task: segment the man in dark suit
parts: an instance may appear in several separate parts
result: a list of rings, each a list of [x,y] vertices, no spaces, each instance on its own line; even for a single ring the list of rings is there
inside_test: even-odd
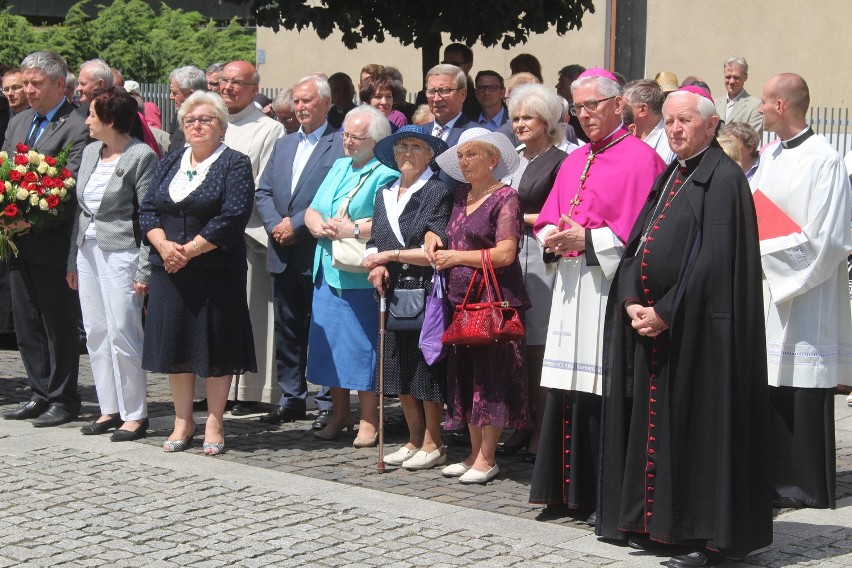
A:
[[[20,351],[32,391],[30,401],[3,415],[7,419],[34,419],[33,424],[38,427],[59,425],[76,419],[81,404],[77,390],[79,356],[78,299],[65,280],[71,228],[76,200],[72,198],[65,205],[66,218],[53,226],[30,230],[28,234],[16,238],[20,254],[13,261],[10,273],[14,321]],[[66,168],[76,177],[87,135],[84,119],[66,99],[64,93],[67,70],[66,62],[55,52],[40,51],[29,55],[22,61],[23,85],[30,108],[18,114],[10,121],[3,148],[10,156],[14,154],[16,145],[22,142],[44,155],[55,155],[68,145],[73,145]]]
[[[265,229],[270,236],[266,268],[272,273],[275,317],[275,348],[279,384],[282,394],[278,407],[260,419],[267,423],[278,423],[304,419],[307,394],[305,371],[308,331],[313,289],[312,276],[316,240],[310,234],[304,223],[305,212],[335,160],[343,157],[343,146],[340,136],[326,120],[331,104],[331,92],[327,81],[313,76],[302,78],[292,89],[296,116],[301,126],[298,132],[280,138],[276,143],[269,161],[259,180],[256,195],[257,210]],[[325,389],[315,397],[320,414],[313,427],[318,430],[326,425],[331,415],[330,394]]]
[[[434,121],[423,125],[431,134],[444,140],[450,147],[456,144],[462,131],[478,125],[462,113],[462,109],[467,93],[467,80],[463,70],[453,65],[439,64],[428,71],[426,78],[426,86],[425,93],[430,110],[435,117]],[[462,183],[442,172],[438,175],[443,182],[453,189]]]

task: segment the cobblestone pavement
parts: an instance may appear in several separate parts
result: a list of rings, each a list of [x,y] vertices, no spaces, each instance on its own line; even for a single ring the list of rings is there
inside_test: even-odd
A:
[[[82,357],[80,387],[84,402],[80,421],[57,428],[35,429],[25,422],[0,421],[0,566],[380,566],[566,566],[658,566],[667,559],[598,541],[589,527],[571,518],[537,521],[541,508],[526,503],[532,468],[517,458],[500,458],[500,479],[485,486],[463,486],[434,470],[411,472],[389,468],[384,475],[376,473],[377,449],[352,449],[350,434],[332,442],[321,442],[309,434],[310,420],[279,426],[262,425],[255,416],[226,418],[227,454],[215,459],[201,455],[200,444],[183,454],[165,456],[159,448],[171,429],[172,411],[165,377],[153,375],[149,378],[150,437],[138,443],[111,444],[106,437],[83,437],[78,428],[99,414],[88,361]],[[839,395],[836,400],[838,480],[838,509],[783,511],[775,518],[775,544],[744,559],[742,566],[852,566],[852,411]],[[17,351],[0,351],[0,411],[27,399],[29,394]],[[397,404],[388,403],[386,442],[391,446],[405,442],[405,427]],[[448,460],[462,458],[464,447],[450,447]]]

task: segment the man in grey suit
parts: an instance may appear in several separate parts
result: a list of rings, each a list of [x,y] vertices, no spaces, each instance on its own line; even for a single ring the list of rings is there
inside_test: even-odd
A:
[[[762,137],[763,129],[763,120],[758,110],[761,100],[757,97],[751,96],[745,91],[744,84],[748,78],[748,65],[745,59],[741,57],[729,57],[724,64],[724,78],[727,95],[725,99],[716,101],[717,112],[721,120],[726,124],[737,122],[744,122],[750,124]]]
[[[27,373],[32,393],[31,400],[4,414],[5,419],[34,419],[34,427],[55,426],[76,419],[81,404],[77,388],[79,358],[78,301],[76,294],[68,287],[65,277],[76,201],[73,197],[65,205],[66,218],[52,226],[35,229],[15,239],[20,253],[13,261],[10,275],[14,321],[21,356]],[[30,108],[16,115],[7,128],[3,150],[12,156],[18,143],[24,143],[42,154],[54,156],[67,146],[72,146],[67,167],[76,177],[88,132],[83,117],[64,96],[67,64],[58,54],[47,50],[29,54],[21,63],[24,89]]]
[[[464,71],[454,65],[440,64],[428,70],[426,78],[425,93],[430,110],[435,117],[434,121],[423,125],[431,134],[444,140],[450,147],[456,144],[462,131],[478,125],[461,112],[467,95],[467,80]],[[458,187],[461,182],[440,171],[440,179],[452,189]]]
[[[260,419],[267,423],[279,423],[304,419],[307,394],[305,371],[308,332],[313,289],[312,276],[316,240],[310,234],[304,223],[305,212],[333,163],[344,155],[342,141],[336,130],[328,124],[327,117],[331,104],[331,92],[327,81],[314,76],[308,76],[299,81],[292,90],[296,115],[301,127],[298,131],[277,140],[268,163],[260,178],[256,192],[257,211],[269,237],[267,268],[272,274],[273,298],[275,317],[275,350],[279,384],[282,394],[278,407]],[[324,427],[331,415],[330,394],[325,389],[315,397],[320,415],[313,425],[315,429]]]

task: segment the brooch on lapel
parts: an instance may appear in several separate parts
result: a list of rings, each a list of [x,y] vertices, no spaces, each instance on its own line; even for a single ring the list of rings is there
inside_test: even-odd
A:
[[[124,175],[125,171],[124,169],[119,168],[115,170],[115,174],[117,177],[121,177]]]

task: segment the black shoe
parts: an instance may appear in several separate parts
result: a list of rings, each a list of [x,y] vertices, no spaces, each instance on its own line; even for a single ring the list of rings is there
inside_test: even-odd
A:
[[[57,404],[51,404],[48,409],[32,422],[34,427],[53,427],[73,421],[77,419],[77,413],[72,413]]]
[[[703,567],[710,566],[724,562],[726,558],[723,554],[706,550],[702,550],[674,557],[669,562],[670,566],[683,567]]]
[[[333,415],[333,410],[319,410],[317,416],[317,417],[311,426],[312,430],[321,430],[325,428],[330,422]]]
[[[643,551],[658,551],[662,549],[671,548],[671,545],[653,540],[646,534],[641,534],[633,533],[628,539],[627,543],[630,548]]]
[[[525,450],[522,454],[522,461],[525,463],[531,464],[535,464],[537,456],[537,454],[526,451]]]
[[[95,421],[82,427],[81,432],[85,435],[98,435],[106,433],[109,430],[113,428],[120,428],[124,423],[124,422],[119,415],[113,415],[108,420],[100,422]]]
[[[304,420],[306,416],[305,410],[298,410],[288,407],[279,406],[267,414],[259,418],[260,422],[271,424],[279,424],[283,422],[293,422],[297,420]]]
[[[204,398],[193,402],[193,411],[206,411],[207,409],[207,400],[208,399]]]
[[[528,431],[523,433],[514,434],[505,442],[498,443],[496,450],[496,454],[499,455],[509,456],[514,455],[520,451],[526,449],[532,436],[532,431]]]
[[[119,429],[114,432],[111,437],[111,441],[118,442],[131,441],[146,437],[149,424],[147,416],[135,430],[127,430]]]
[[[24,420],[38,417],[47,410],[48,405],[43,403],[33,401],[29,401],[20,405],[14,409],[3,413],[3,418],[10,420]]]
[[[807,506],[800,500],[795,498],[789,497],[777,497],[773,499],[772,504],[773,508],[780,509],[799,509]]]
[[[233,406],[230,411],[231,415],[236,416],[242,416],[254,414],[258,413],[258,408],[261,403],[254,401],[237,401]]]
[[[585,521],[585,523],[593,527],[595,527],[597,523],[597,515],[595,510]]]

